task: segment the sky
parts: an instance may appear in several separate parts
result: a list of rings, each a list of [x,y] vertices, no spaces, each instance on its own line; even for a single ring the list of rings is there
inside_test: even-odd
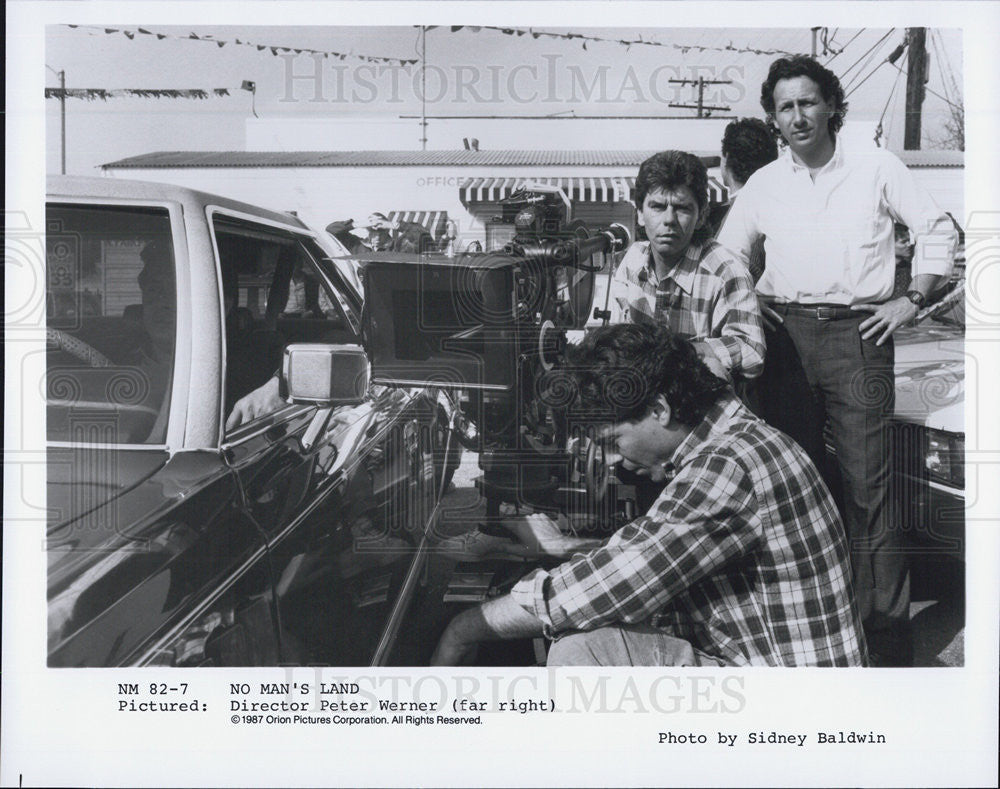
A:
[[[380,27],[292,26],[170,26],[137,22],[47,26],[45,42],[45,86],[58,87],[58,72],[64,70],[67,88],[134,89],[226,89],[229,95],[206,99],[114,97],[105,100],[66,99],[67,173],[96,175],[99,164],[157,150],[244,150],[246,121],[254,111],[261,118],[372,116],[466,115],[693,116],[696,111],[669,105],[696,103],[695,86],[669,80],[720,80],[726,83],[706,86],[704,104],[721,108],[715,114],[760,116],[759,87],[771,60],[785,53],[810,52],[814,38],[809,27],[765,28],[562,27],[518,25],[514,14],[508,30],[525,31],[520,35],[486,27],[435,26],[423,33],[415,26]],[[818,59],[839,74],[849,93],[849,120],[883,121],[887,148],[901,149],[906,76],[884,60],[904,38],[905,28],[827,28],[817,36]],[[960,104],[963,60],[961,30],[928,29],[929,70],[923,122],[923,148],[946,146],[943,123],[949,116],[949,101]],[[60,166],[60,101],[46,100],[46,169],[57,173]],[[427,67],[423,83],[416,64],[425,40]],[[244,80],[256,83],[256,94],[239,89]],[[896,63],[905,70],[905,55]]]

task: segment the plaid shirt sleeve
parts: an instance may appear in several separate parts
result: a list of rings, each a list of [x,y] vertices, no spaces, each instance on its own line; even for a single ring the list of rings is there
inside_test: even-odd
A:
[[[600,548],[578,556],[550,571],[538,570],[516,584],[511,593],[513,599],[543,622],[545,633],[551,636],[569,630],[587,630],[614,623],[640,623],[659,613],[671,599],[726,564],[747,555],[764,537],[749,478],[735,460],[714,454],[694,458],[668,486],[648,514],[621,528]]]
[[[611,323],[631,323],[636,311],[646,311],[651,318],[655,301],[655,288],[649,286],[647,290],[641,281],[648,257],[648,244],[638,241],[629,247],[616,269],[609,282],[610,294],[609,304],[612,312]]]
[[[724,248],[716,246],[708,254],[717,258],[713,266],[718,272],[717,292],[710,308],[712,329],[708,337],[701,339],[729,370],[739,373],[745,378],[754,378],[760,375],[764,367],[765,344],[763,328],[753,282],[745,266],[729,257]]]

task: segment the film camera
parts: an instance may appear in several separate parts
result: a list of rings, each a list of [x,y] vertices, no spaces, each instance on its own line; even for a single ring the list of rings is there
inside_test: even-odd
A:
[[[375,383],[392,386],[431,386],[443,389],[460,406],[463,425],[456,433],[464,446],[478,453],[488,517],[498,515],[501,501],[569,510],[594,506],[603,496],[606,483],[598,446],[585,436],[572,435],[559,389],[546,383],[563,359],[567,330],[583,329],[593,303],[595,275],[602,267],[594,255],[623,250],[630,241],[628,230],[617,224],[592,234],[582,222],[566,222],[567,207],[556,190],[525,189],[503,201],[504,220],[514,225],[514,237],[499,250],[452,257],[430,254],[418,256],[373,255],[362,267],[366,297],[363,325]]]

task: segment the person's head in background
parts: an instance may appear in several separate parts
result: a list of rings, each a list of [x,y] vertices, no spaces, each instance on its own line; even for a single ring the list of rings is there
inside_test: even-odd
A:
[[[142,324],[149,337],[158,348],[166,350],[173,348],[176,323],[176,293],[172,249],[168,239],[156,239],[147,243],[139,254],[144,266],[137,277],[142,299]]]
[[[383,214],[379,212],[374,212],[368,218],[367,226],[368,234],[368,244],[373,251],[382,251],[388,248],[391,243],[391,231],[393,228],[392,222]]]
[[[326,226],[326,232],[342,244],[345,249],[352,254],[369,248],[366,243],[357,235],[353,231],[356,230],[353,219],[335,221]]]
[[[742,118],[730,122],[725,129],[721,145],[721,168],[723,180],[731,196],[738,192],[754,172],[778,158],[778,148],[777,141],[770,127],[762,120],[754,118]]]

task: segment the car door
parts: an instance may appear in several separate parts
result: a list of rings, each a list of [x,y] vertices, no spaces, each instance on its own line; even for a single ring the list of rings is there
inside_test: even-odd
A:
[[[278,660],[264,537],[246,519],[235,476],[218,451],[178,451],[170,436],[183,434],[187,415],[183,379],[190,367],[189,272],[186,267],[199,264],[188,253],[180,204],[164,198],[111,200],[76,196],[51,199],[47,209],[47,316],[49,343],[46,350],[47,484],[50,517],[47,532],[49,665],[55,667],[149,664],[177,666],[269,664]],[[201,377],[218,375],[218,369],[191,370]]]
[[[304,446],[304,437],[318,410],[311,406],[285,405],[224,435],[224,455],[238,479],[247,512],[268,543],[283,661],[361,666],[373,660],[390,612],[399,605],[403,577],[415,556],[407,498],[429,488],[421,482],[419,414],[428,414],[413,391],[380,389],[359,406],[337,410],[315,444]],[[291,342],[359,343],[356,297],[322,267],[322,252],[306,233],[230,212],[215,211],[211,218],[227,308],[225,409],[227,413],[241,397],[268,383],[279,363],[282,348]]]

